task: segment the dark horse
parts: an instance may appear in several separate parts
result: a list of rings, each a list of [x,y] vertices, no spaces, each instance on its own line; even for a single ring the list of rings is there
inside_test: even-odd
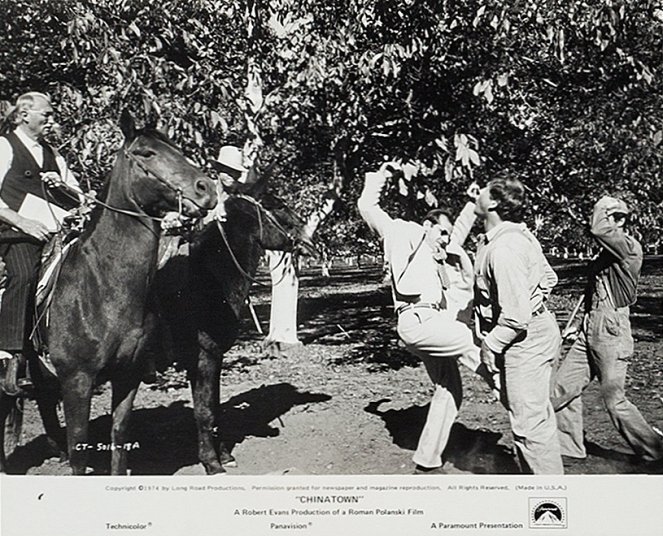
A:
[[[174,257],[158,272],[156,288],[164,323],[169,328],[176,358],[187,370],[192,389],[195,419],[197,425],[199,458],[208,474],[224,473],[223,464],[233,463],[234,459],[220,440],[216,420],[219,407],[221,366],[223,355],[234,343],[238,334],[240,313],[245,303],[262,254],[265,249],[290,251],[300,249],[308,253],[314,252],[313,245],[304,233],[304,222],[278,199],[268,195],[262,197],[260,204],[249,196],[229,196],[225,203],[227,218],[220,229],[214,224],[208,225],[192,243],[188,257]]]
[[[160,235],[160,215],[180,208],[189,216],[199,216],[213,207],[217,199],[215,183],[187,160],[167,137],[155,130],[136,130],[130,114],[123,113],[120,125],[126,139],[106,184],[105,207],[98,206],[87,228],[67,254],[54,290],[50,312],[49,341],[50,358],[56,370],[63,400],[70,463],[74,474],[84,474],[86,467],[89,418],[94,386],[109,380],[112,384],[111,474],[126,474],[126,451],[121,448],[125,444],[128,420],[136,392],[144,372],[143,347],[151,316],[147,311],[148,297],[157,267],[157,254]],[[40,409],[47,435],[57,437],[60,432],[56,411],[55,397],[45,401],[42,394]],[[12,403],[3,399],[2,404]]]

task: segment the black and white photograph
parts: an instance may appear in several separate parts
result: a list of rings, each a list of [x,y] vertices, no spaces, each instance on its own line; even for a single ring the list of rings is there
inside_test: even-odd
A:
[[[67,501],[53,489],[80,490],[81,501],[99,499],[99,520],[72,519],[41,534],[218,534],[202,517],[203,503],[227,504],[215,514],[246,534],[365,534],[374,522],[381,533],[514,534],[547,529],[569,534],[625,534],[627,504],[614,495],[630,496],[642,535],[656,534],[655,511],[663,496],[663,4],[658,0],[93,0],[0,0],[0,454],[1,533],[31,536],[42,505],[44,526]],[[128,509],[151,511],[162,498],[163,515],[125,516],[103,512],[119,496]],[[177,503],[197,514],[193,526],[169,520]],[[583,505],[594,495],[601,510],[587,511]]]

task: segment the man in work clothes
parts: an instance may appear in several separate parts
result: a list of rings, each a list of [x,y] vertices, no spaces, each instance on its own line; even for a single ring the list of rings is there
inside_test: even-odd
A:
[[[476,204],[475,212],[482,221],[486,232],[479,246],[475,262],[475,295],[474,304],[478,333],[482,339],[481,360],[493,373],[502,368],[503,379],[502,401],[507,409],[514,437],[514,443],[523,472],[538,474],[564,474],[553,408],[549,398],[553,363],[559,352],[561,337],[555,318],[546,308],[545,302],[558,278],[544,257],[540,244],[521,221],[524,201],[524,186],[516,179],[495,179],[482,189]]]
[[[613,423],[630,446],[645,462],[663,459],[663,439],[645,420],[635,405],[626,398],[624,388],[628,364],[634,350],[628,307],[636,302],[636,290],[643,259],[642,247],[637,240],[625,232],[624,228],[629,210],[624,201],[604,195],[594,206],[591,224],[591,233],[602,249],[598,257],[590,264],[589,279],[585,294],[585,314],[579,335],[558,370],[553,391],[553,404],[556,411],[562,454],[574,458],[586,458],[586,451],[583,439],[582,392],[596,375],[599,380],[601,393]]]
[[[43,222],[19,214],[23,203],[29,194],[65,209],[79,205],[77,197],[61,190],[58,185],[64,183],[80,192],[79,184],[68,169],[62,157],[42,139],[54,126],[54,113],[49,97],[41,93],[31,92],[19,97],[9,117],[14,129],[0,138],[0,221],[3,225],[0,231],[0,241],[3,245],[3,255],[8,275],[8,280],[0,309],[0,361],[4,364],[5,372],[4,390],[13,396],[32,386],[25,369],[25,360],[22,353],[29,329],[28,314],[28,304],[33,294],[43,245],[51,237],[51,232]]]
[[[393,175],[388,164],[384,164],[378,172],[367,173],[363,190],[358,203],[361,216],[383,240],[385,259],[388,263],[394,304],[398,317],[398,334],[410,352],[421,358],[435,387],[426,422],[413,458],[421,473],[443,467],[442,455],[461,402],[462,386],[456,359],[475,371],[480,367],[478,348],[474,345],[471,331],[456,319],[456,312],[445,310],[444,287],[450,285],[445,274],[438,271],[440,253],[449,240],[449,229],[439,223],[439,214],[421,224],[391,218],[379,205],[380,196],[387,179]]]

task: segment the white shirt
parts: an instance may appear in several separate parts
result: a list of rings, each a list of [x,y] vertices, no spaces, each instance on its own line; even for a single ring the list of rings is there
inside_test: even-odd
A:
[[[364,188],[358,202],[358,207],[362,217],[372,229],[378,233],[383,240],[384,254],[391,271],[392,292],[395,309],[404,304],[421,302],[439,304],[442,300],[442,285],[437,273],[437,265],[429,244],[424,240],[425,230],[421,224],[391,218],[379,205],[380,196],[386,182],[386,177],[380,173],[367,173]]]
[[[13,159],[13,152],[10,142],[4,137],[0,137],[0,191],[8,171],[11,167]],[[18,138],[28,150],[41,168],[44,158],[42,145],[37,141],[31,139],[18,128],[14,132]],[[64,159],[61,155],[54,150],[56,163],[60,172],[60,175],[64,183],[74,188],[80,192],[82,191],[78,182],[68,168]],[[8,206],[0,196],[0,208],[8,208]]]

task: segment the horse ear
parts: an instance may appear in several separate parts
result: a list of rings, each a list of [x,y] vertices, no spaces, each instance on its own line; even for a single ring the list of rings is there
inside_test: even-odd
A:
[[[133,117],[127,108],[124,108],[121,113],[119,126],[125,138],[125,140],[130,141],[135,137],[136,129],[135,122]]]
[[[268,184],[268,177],[264,175],[255,179],[254,182],[250,183],[247,181],[246,185],[248,186],[249,190],[249,195],[256,199],[260,199],[264,194],[267,188]]]
[[[258,174],[257,167],[255,163],[248,172],[246,183],[250,188],[250,195],[256,199],[262,197],[267,189],[272,172],[275,167],[277,162],[273,162],[262,171],[262,173]]]

